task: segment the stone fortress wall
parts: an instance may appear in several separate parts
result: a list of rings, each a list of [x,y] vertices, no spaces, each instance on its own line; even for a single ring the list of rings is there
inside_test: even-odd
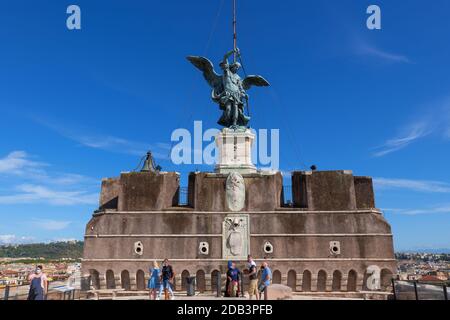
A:
[[[83,266],[83,274],[90,277],[94,288],[124,287],[133,290],[144,290],[149,274],[149,268],[154,260],[169,259],[176,273],[175,289],[180,290],[185,288],[184,279],[189,275],[197,276],[197,288],[201,291],[215,290],[217,283],[217,273],[221,273],[224,284],[227,260],[235,260],[241,270],[245,268],[247,254],[251,253],[258,264],[266,258],[273,272],[273,282],[288,285],[296,291],[356,291],[367,290],[366,281],[372,271],[370,267],[377,266],[381,280],[381,291],[389,287],[392,274],[396,272],[391,228],[375,205],[372,178],[353,176],[351,171],[299,171],[292,174],[292,192],[293,206],[289,207],[284,203],[283,180],[279,172],[242,174],[245,187],[245,196],[242,210],[230,211],[227,196],[227,174],[211,173],[191,173],[189,177],[187,206],[178,206],[179,190],[179,174],[170,172],[166,173],[143,172],[121,173],[120,178],[103,179],[99,208],[86,226]]]

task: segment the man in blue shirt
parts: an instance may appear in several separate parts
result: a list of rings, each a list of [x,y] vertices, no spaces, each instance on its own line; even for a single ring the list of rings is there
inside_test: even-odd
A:
[[[264,300],[268,300],[267,289],[267,288],[271,283],[272,277],[272,273],[266,261],[264,261],[262,265],[261,276],[259,288],[260,294],[260,300],[263,292],[264,294]]]
[[[238,297],[240,292],[239,279],[240,281],[240,270],[236,267],[236,263],[232,261],[231,266],[227,273],[227,279],[229,282],[229,287],[227,288],[228,292],[228,296],[233,297]]]

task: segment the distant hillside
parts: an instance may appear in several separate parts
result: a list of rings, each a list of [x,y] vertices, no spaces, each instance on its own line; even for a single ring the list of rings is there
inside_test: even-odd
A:
[[[450,254],[450,248],[412,248],[414,249],[404,250],[400,250],[397,252],[402,253],[419,253],[438,254]]]
[[[57,259],[67,258],[78,259],[82,257],[83,247],[83,241],[70,241],[68,242],[38,243],[34,244],[8,245],[0,246],[0,258],[21,258],[28,257],[32,258]]]

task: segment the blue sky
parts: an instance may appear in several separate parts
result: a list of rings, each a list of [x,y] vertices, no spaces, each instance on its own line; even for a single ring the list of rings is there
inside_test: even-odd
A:
[[[232,45],[230,0],[164,1],[16,1],[3,3],[0,15],[0,137],[0,243],[73,239],[82,239],[85,225],[97,205],[100,179],[134,169],[147,149],[152,149],[165,171],[180,171],[185,185],[188,172],[196,169],[213,170],[207,166],[174,166],[168,158],[171,132],[177,128],[193,129],[193,120],[202,120],[204,128],[214,128],[220,112],[210,100],[209,90],[201,76],[184,58],[188,55],[206,55],[216,64]],[[357,175],[374,176],[377,207],[382,208],[393,229],[396,249],[450,248],[450,40],[449,1],[435,0],[431,6],[425,0],[395,1],[331,0],[297,1],[240,0],[239,5],[239,44],[247,72],[260,74],[270,81],[272,87],[251,89],[252,128],[280,128],[280,168],[286,173],[316,164],[320,170],[351,169]],[[66,28],[66,8],[71,4],[79,4],[82,14],[82,30],[70,31]],[[382,14],[382,30],[366,29],[366,9],[371,4],[380,5]]]

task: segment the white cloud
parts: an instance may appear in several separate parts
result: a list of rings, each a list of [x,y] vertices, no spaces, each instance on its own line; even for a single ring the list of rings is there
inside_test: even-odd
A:
[[[411,63],[411,60],[407,57],[403,55],[389,52],[386,51],[366,44],[367,45],[361,45],[359,48],[359,52],[360,54],[364,54],[376,57],[385,60],[385,61],[403,63]]]
[[[7,155],[3,158],[0,159],[0,173],[2,174],[23,175],[27,174],[33,176],[37,175],[42,175],[43,172],[42,167],[47,166],[47,164],[38,162],[32,161],[29,156],[25,151],[12,151]]]
[[[0,235],[0,243],[12,243],[16,238],[16,236],[14,235]]]
[[[388,213],[390,213],[402,215],[416,215],[437,214],[450,214],[450,205],[443,205],[445,206],[440,206],[428,208],[420,209],[407,209],[393,208],[389,208],[381,209],[384,211]]]
[[[115,152],[124,153],[135,155],[143,155],[149,150],[149,145],[143,144],[144,143],[135,142],[121,138],[112,136],[81,136],[71,135],[70,138],[80,143],[85,146],[92,148]]]
[[[69,173],[49,172],[49,165],[31,160],[31,156],[24,151],[14,151],[9,153],[6,157],[0,159],[0,176],[6,176],[8,185],[2,189],[6,191],[0,192],[0,204],[46,203],[53,205],[64,205],[97,204],[97,194],[98,180],[78,174]],[[88,190],[94,190],[95,186],[95,193]]]
[[[81,175],[77,174],[68,173],[64,173],[56,176],[47,180],[48,183],[51,184],[62,186],[66,186],[84,184],[97,184],[98,181],[96,179]]]
[[[35,238],[31,237],[24,237],[26,236],[19,237],[15,235],[11,234],[7,234],[1,235],[0,233],[0,245],[18,244],[29,243],[33,242]]]
[[[374,178],[373,180],[375,188],[393,188],[406,189],[414,191],[422,192],[441,193],[450,193],[450,184],[445,182],[435,181],[418,180],[402,179],[378,178]]]
[[[40,185],[24,184],[16,187],[17,192],[9,195],[4,195],[0,196],[0,204],[4,204],[45,203],[53,205],[69,206],[72,205],[93,205],[98,203],[98,195],[95,193],[88,193],[85,191],[65,191],[53,190],[47,187]]]
[[[374,149],[379,149],[379,151],[374,152],[373,156],[377,157],[381,157],[388,154],[399,150],[404,148],[419,139],[428,135],[433,131],[429,127],[427,122],[419,122],[411,125],[404,129],[402,134],[395,138],[387,140],[384,144]]]
[[[74,238],[56,238],[54,239],[53,239],[49,242],[71,242],[82,241],[82,240]]]
[[[446,139],[450,139],[450,98],[442,99],[435,103],[427,104],[426,109],[415,120],[403,127],[398,135],[394,138],[388,140],[381,146],[374,148],[376,151],[371,154],[375,157],[381,157],[404,148],[415,142],[432,134],[437,135]]]
[[[450,103],[449,101],[449,105],[445,111],[442,116],[443,118],[443,124],[444,138],[449,139],[450,139]]]
[[[159,142],[154,144],[138,142],[123,138],[110,135],[96,134],[85,134],[86,130],[77,130],[56,124],[42,118],[34,117],[34,121],[56,132],[62,136],[78,143],[86,147],[112,152],[128,154],[138,156],[144,156],[151,149],[153,157],[160,159],[168,159],[171,146],[171,144]]]
[[[421,180],[401,179],[375,178],[373,180],[375,188],[382,189],[391,189],[393,188],[411,190],[411,191],[429,193],[450,193],[450,183],[438,181]],[[450,214],[450,204],[443,205],[426,208],[413,209],[403,208],[383,208],[382,210],[388,213],[403,215],[412,215],[439,214]]]
[[[150,149],[154,158],[161,159],[166,159],[170,156],[168,152],[171,148],[170,144],[162,143],[151,144],[138,142],[125,139],[113,136],[100,136],[102,135],[94,136],[82,136],[70,135],[69,138],[85,146],[92,148],[111,152],[122,153],[138,156],[144,156]]]
[[[46,219],[33,219],[31,223],[36,227],[42,229],[50,231],[55,231],[62,230],[68,227],[71,223],[71,221],[62,221]]]
[[[42,183],[57,185],[73,185],[83,183],[95,183],[94,179],[82,175],[70,173],[49,172],[50,165],[46,163],[33,161],[28,153],[24,151],[12,151],[3,158],[0,158],[0,175],[5,176],[17,176],[26,180],[36,180]]]
[[[353,47],[356,54],[368,56],[376,58],[387,62],[396,63],[412,63],[412,61],[406,56],[402,54],[395,53],[387,51],[367,42],[366,40],[360,37],[354,38],[354,43]]]

